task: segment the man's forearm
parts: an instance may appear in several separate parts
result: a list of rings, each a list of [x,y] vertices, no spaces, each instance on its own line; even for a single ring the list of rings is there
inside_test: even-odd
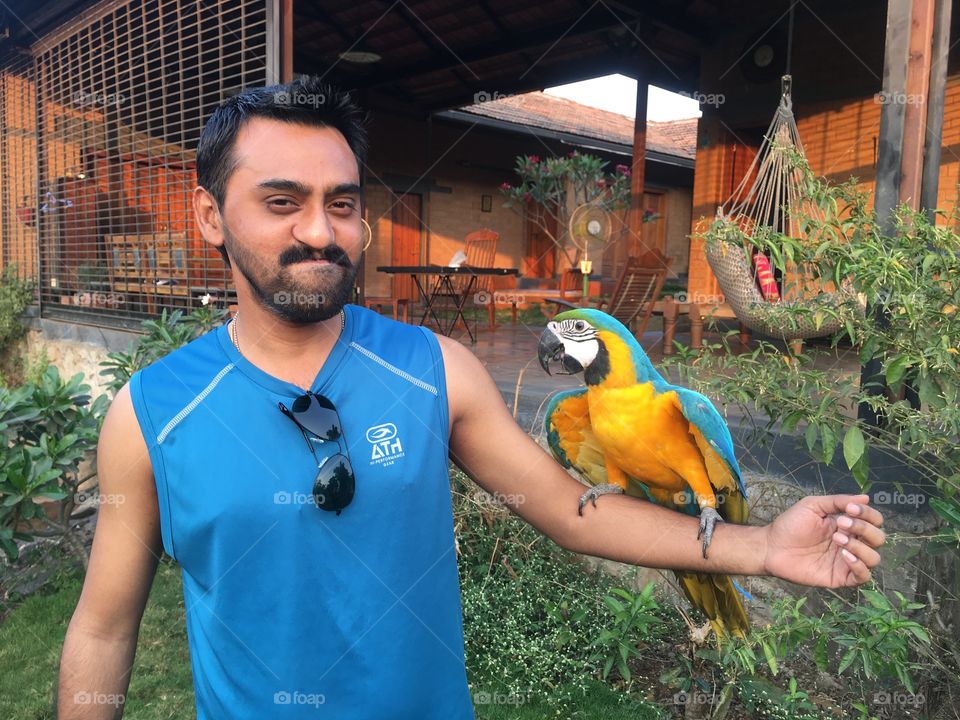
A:
[[[556,538],[557,542],[569,550],[579,553],[647,567],[741,575],[766,575],[765,565],[767,533],[766,526],[737,525],[732,523],[717,523],[707,558],[703,559],[701,542],[697,538],[699,523],[697,518],[664,508],[640,499],[621,495],[605,495],[598,499],[596,508],[589,502],[584,508],[582,517],[576,514],[578,498],[584,487],[574,481],[569,489],[572,502],[569,506],[572,516],[561,537]]]
[[[137,636],[122,638],[106,638],[86,633],[71,623],[65,638],[61,661],[57,702],[59,720],[113,720],[121,717],[136,649]]]

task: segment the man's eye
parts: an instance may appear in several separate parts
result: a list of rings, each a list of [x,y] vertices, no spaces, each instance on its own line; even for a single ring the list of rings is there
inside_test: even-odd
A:
[[[272,208],[281,209],[287,209],[292,208],[295,206],[292,200],[288,198],[272,198],[267,201],[268,206]]]
[[[340,201],[335,201],[331,203],[331,207],[336,210],[344,212],[352,212],[355,208],[355,204],[351,201],[345,200]]]

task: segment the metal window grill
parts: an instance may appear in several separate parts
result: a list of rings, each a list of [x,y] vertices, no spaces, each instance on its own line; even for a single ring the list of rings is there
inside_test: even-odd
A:
[[[9,61],[0,71],[0,262],[3,268],[15,266],[17,276],[25,277],[38,277],[37,254],[37,235],[36,114],[34,64],[29,53],[21,52]]]
[[[114,0],[98,6],[37,43],[22,71],[3,69],[3,112],[21,119],[6,126],[1,146],[4,178],[15,175],[21,183],[3,192],[4,257],[28,257],[33,242],[35,260],[29,271],[39,275],[41,315],[100,325],[133,327],[165,308],[190,310],[207,293],[226,303],[234,294],[229,274],[218,251],[204,242],[194,222],[190,197],[195,186],[195,148],[205,120],[219,102],[244,86],[263,84],[273,75],[270,13],[264,0],[205,2],[201,0]],[[26,161],[34,142],[35,168]],[[17,220],[7,218],[12,204]],[[36,101],[27,103],[32,88]],[[33,214],[19,210],[32,205]]]

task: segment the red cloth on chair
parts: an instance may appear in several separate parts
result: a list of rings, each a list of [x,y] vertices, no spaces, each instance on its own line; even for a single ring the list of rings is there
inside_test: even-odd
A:
[[[758,284],[762,295],[767,302],[778,302],[781,298],[773,271],[768,258],[762,253],[755,251],[752,257],[754,269]]]

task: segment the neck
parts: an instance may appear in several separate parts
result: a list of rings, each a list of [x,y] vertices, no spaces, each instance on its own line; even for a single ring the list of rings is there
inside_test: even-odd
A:
[[[667,384],[643,352],[635,354],[629,346],[614,333],[600,332],[600,352],[585,374],[585,382],[589,385],[611,388],[616,387],[624,387],[651,382],[656,388],[661,389]]]
[[[268,310],[251,302],[241,303],[230,329],[230,336],[246,359],[271,374],[306,388],[310,386],[340,336],[343,320],[343,311],[326,320],[305,324],[296,324],[277,316]]]

